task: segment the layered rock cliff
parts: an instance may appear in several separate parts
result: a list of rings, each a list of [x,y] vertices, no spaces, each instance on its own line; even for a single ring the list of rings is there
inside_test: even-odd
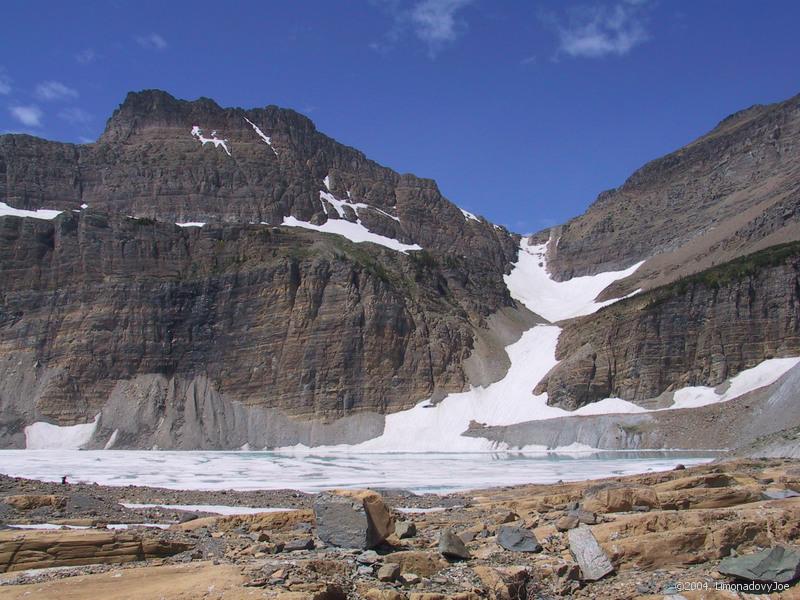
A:
[[[7,360],[29,354],[37,373],[48,372],[47,383],[36,394],[35,413],[61,423],[80,421],[100,410],[117,382],[143,374],[207,377],[217,391],[243,404],[279,409],[289,416],[331,419],[362,411],[386,412],[403,408],[435,394],[462,389],[467,382],[460,364],[471,354],[474,330],[481,318],[472,308],[476,296],[487,310],[497,310],[508,298],[472,289],[469,283],[451,290],[449,277],[434,256],[418,252],[410,256],[376,246],[355,244],[339,236],[324,236],[296,229],[233,225],[184,228],[154,221],[106,215],[90,211],[64,213],[53,221],[0,217],[0,352]]]
[[[240,442],[266,445],[366,439],[382,430],[380,415],[502,376],[502,361],[484,355],[501,350],[486,326],[500,317],[517,336],[532,318],[511,299],[502,278],[515,259],[518,236],[461,210],[442,196],[434,181],[394,173],[318,132],[310,120],[286,108],[224,109],[207,98],[189,102],[154,90],[129,94],[95,144],[71,145],[20,135],[0,136],[0,200],[13,208],[64,210],[54,221],[0,216],[0,352],[4,360],[0,399],[0,432],[18,446],[23,425],[42,418],[62,425],[86,421],[103,411],[102,429],[120,430],[133,443],[177,447],[233,447]],[[370,414],[339,436],[291,420],[310,420],[320,424],[359,414]],[[308,230],[339,231],[338,221],[379,244],[364,244]],[[121,422],[125,393],[134,407],[131,424]],[[175,226],[187,222],[205,224],[203,228]],[[149,438],[135,429],[156,431]],[[265,424],[260,435],[251,425]]]
[[[617,397],[634,401],[648,400],[682,387],[698,385],[714,386],[766,359],[800,355],[800,243],[789,243],[749,255],[662,287],[635,295],[600,310],[597,314],[567,322],[559,339],[556,355],[560,362],[537,386],[536,393],[548,392],[548,403],[571,410],[606,397]]]

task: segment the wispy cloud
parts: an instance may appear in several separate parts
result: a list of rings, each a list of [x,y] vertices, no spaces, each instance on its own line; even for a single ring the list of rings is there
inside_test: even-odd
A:
[[[559,39],[558,55],[565,55],[576,58],[598,58],[610,55],[622,56],[649,39],[650,35],[647,30],[647,13],[651,7],[648,0],[623,0],[615,3],[587,5],[576,7],[560,18],[551,14],[542,16],[544,20],[555,28]]]
[[[85,124],[90,123],[93,119],[92,115],[78,107],[71,107],[62,110],[58,114],[59,118],[73,124]]]
[[[41,127],[43,114],[39,108],[33,105],[28,105],[26,106],[13,106],[9,109],[12,116],[24,125],[31,127]]]
[[[60,82],[56,81],[47,81],[37,84],[34,94],[40,99],[50,101],[57,100],[72,99],[77,98],[79,94],[75,89],[71,88]]]
[[[158,33],[153,32],[148,34],[135,37],[137,43],[142,47],[146,49],[157,50],[164,50],[168,45],[166,40]]]
[[[82,50],[75,55],[75,60],[80,64],[86,65],[93,62],[98,58],[93,48],[87,48]]]
[[[443,48],[459,39],[468,29],[467,23],[460,12],[475,0],[419,0],[409,5],[404,5],[395,0],[383,0],[374,2],[384,8],[393,18],[393,26],[380,41],[370,43],[371,48],[383,51],[393,46],[408,32],[426,45],[429,56],[434,59]]]

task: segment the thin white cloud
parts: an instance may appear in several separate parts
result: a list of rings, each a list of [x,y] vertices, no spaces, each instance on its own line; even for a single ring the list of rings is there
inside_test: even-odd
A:
[[[82,50],[75,55],[75,60],[80,64],[90,64],[96,60],[97,56],[93,48],[87,48]]]
[[[35,94],[39,99],[49,101],[69,99],[77,98],[79,94],[75,89],[71,88],[60,82],[56,81],[47,81],[37,84]]]
[[[13,106],[9,109],[12,116],[24,125],[31,127],[41,127],[43,114],[39,108],[33,105],[28,105],[26,106]]]
[[[466,29],[466,24],[464,20],[458,18],[458,12],[472,2],[472,0],[423,0],[412,7],[410,15],[414,30],[417,37],[428,45],[431,52],[435,53],[444,45],[455,41]]]
[[[145,49],[156,50],[164,50],[168,45],[165,39],[158,33],[153,32],[148,34],[135,37],[138,44]]]
[[[368,44],[375,50],[384,51],[395,45],[408,32],[426,45],[430,57],[434,58],[443,48],[459,39],[467,30],[467,22],[460,13],[466,7],[474,2],[474,0],[417,0],[408,7],[395,0],[373,0],[373,2],[386,10],[393,18],[393,26],[380,40]]]
[[[554,24],[559,38],[558,54],[563,54],[576,58],[598,58],[612,55],[621,56],[628,53],[637,46],[651,38],[647,30],[647,17],[646,13],[649,8],[647,0],[625,0],[612,4],[598,4],[575,7],[566,19],[560,19],[550,16],[546,19]]]
[[[63,120],[73,124],[85,124],[91,122],[93,119],[91,115],[83,109],[76,107],[70,107],[59,112],[58,116]]]

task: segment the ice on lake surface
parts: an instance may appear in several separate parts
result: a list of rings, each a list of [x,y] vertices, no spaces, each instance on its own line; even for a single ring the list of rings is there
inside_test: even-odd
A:
[[[88,482],[109,485],[140,485],[180,489],[218,490],[291,489],[312,492],[335,488],[399,488],[419,493],[428,492],[440,493],[499,486],[593,479],[672,469],[679,463],[688,466],[714,460],[714,453],[692,452],[589,452],[570,454],[546,453],[477,453],[339,454],[195,451],[146,451],[4,450],[0,453],[0,472],[8,475],[50,481],[59,481],[66,474],[71,482]]]

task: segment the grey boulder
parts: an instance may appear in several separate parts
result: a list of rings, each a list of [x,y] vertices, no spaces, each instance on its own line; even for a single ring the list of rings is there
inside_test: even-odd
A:
[[[440,534],[438,548],[440,553],[447,558],[466,560],[471,558],[471,555],[464,543],[451,529],[444,529]]]
[[[748,555],[731,557],[722,560],[717,570],[722,574],[740,579],[764,583],[772,582],[779,583],[791,583],[800,578],[800,553],[781,546],[776,546],[770,549]]]
[[[378,493],[367,490],[348,490],[320,493],[313,503],[318,536],[324,543],[343,548],[371,549],[381,544],[394,529],[394,522],[390,512]]]
[[[506,550],[517,552],[540,552],[542,548],[534,534],[529,530],[519,526],[501,526],[498,530],[496,543]]]

